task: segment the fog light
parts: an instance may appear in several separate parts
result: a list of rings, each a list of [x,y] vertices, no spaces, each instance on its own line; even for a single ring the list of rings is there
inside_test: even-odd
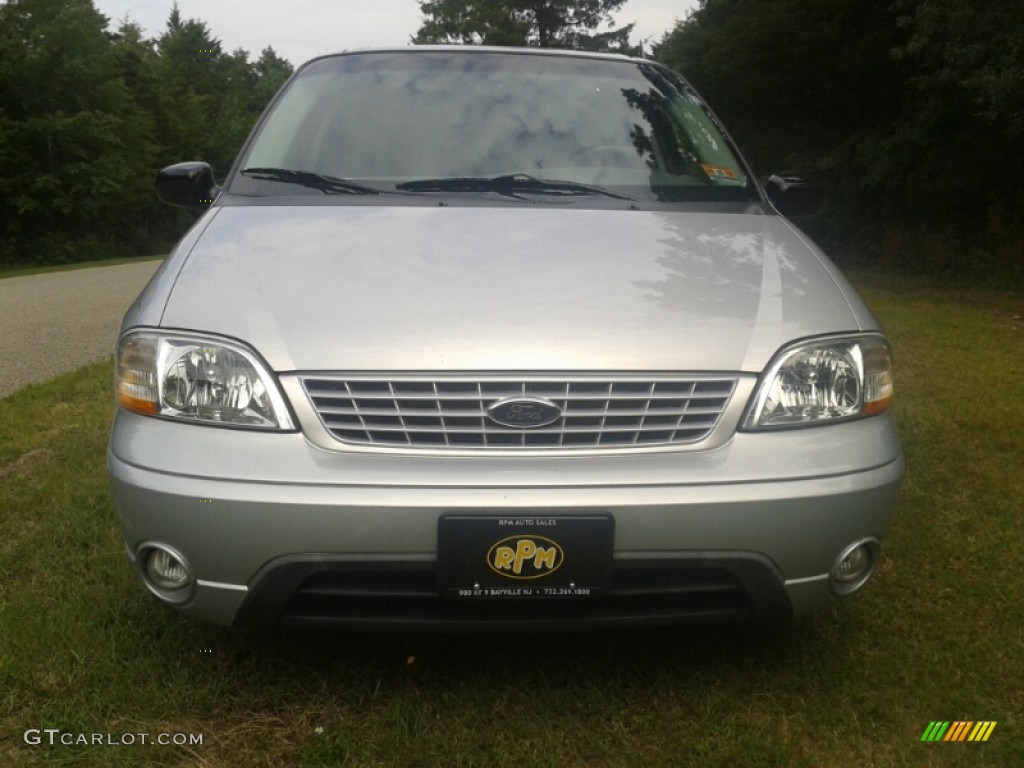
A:
[[[837,581],[845,583],[854,581],[862,576],[869,566],[870,558],[867,548],[862,545],[858,545],[841,560],[836,569],[835,576]]]
[[[857,590],[865,584],[871,576],[878,562],[879,542],[875,539],[865,539],[849,546],[839,555],[831,572],[833,587],[839,594],[849,594]]]
[[[191,580],[187,569],[183,562],[174,554],[167,550],[153,548],[147,555],[145,567],[146,575],[153,585],[160,589],[175,590],[188,586]]]

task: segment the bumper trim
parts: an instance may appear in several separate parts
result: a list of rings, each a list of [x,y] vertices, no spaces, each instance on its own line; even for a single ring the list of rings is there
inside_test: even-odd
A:
[[[248,592],[249,586],[202,580],[201,579],[196,582],[198,586],[206,588],[234,591]]]
[[[807,577],[785,580],[785,586],[787,587],[798,586],[804,584],[826,581],[830,578],[828,573],[818,575]]]

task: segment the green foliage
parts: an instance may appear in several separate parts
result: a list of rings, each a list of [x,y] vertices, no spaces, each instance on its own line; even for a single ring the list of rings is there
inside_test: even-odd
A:
[[[115,226],[118,210],[132,201],[128,197],[132,178],[144,169],[143,139],[133,132],[131,95],[117,75],[117,59],[104,32],[105,21],[88,0],[25,0],[0,7],[0,134],[4,137],[1,157],[6,172],[0,178],[0,199],[9,214],[0,225],[0,242],[17,237],[72,230],[81,232]]]
[[[1011,158],[1024,156],[1024,48],[1020,44],[1020,19],[1024,17],[1024,0],[973,2],[962,0],[856,0],[703,0],[699,9],[663,38],[654,56],[687,76],[718,110],[755,167],[764,173],[793,172],[806,175],[825,185],[831,202],[826,214],[806,225],[827,245],[898,266],[962,275],[992,272],[1019,278],[1024,267],[1024,220],[1018,212],[1024,203]]]
[[[202,21],[182,19],[175,5],[162,36],[148,41],[137,26],[128,22],[112,33],[90,0],[9,0],[0,4],[0,163],[6,171],[0,177],[0,205],[7,214],[0,220],[0,264],[73,262],[162,249],[179,236],[192,217],[157,203],[151,187],[158,168],[181,160],[206,159],[221,173],[226,172],[257,116],[291,72],[291,66],[269,48],[252,64],[244,50],[226,54]]]
[[[824,214],[800,223],[840,259],[860,263],[875,261],[914,270],[1021,280],[1024,275],[1024,194],[1016,178],[1024,146],[1024,47],[1019,43],[1024,0],[702,0],[700,8],[661,39],[654,56],[688,77],[720,113],[755,167],[763,173],[796,172],[824,184],[830,201]],[[131,22],[112,30],[90,0],[0,0],[0,207],[0,265],[71,262],[165,249],[193,219],[190,214],[159,205],[151,191],[157,169],[181,160],[206,159],[222,178],[256,118],[291,72],[291,65],[267,47],[254,62],[243,49],[228,53],[203,21],[183,18],[175,5],[161,34],[150,40]],[[638,53],[629,42],[632,24],[616,28],[611,18],[627,0],[420,0],[423,22],[414,42],[545,46]]]
[[[639,47],[630,45],[629,38],[633,28],[632,23],[615,30],[611,14],[621,9],[626,0],[420,0],[424,21],[413,42],[418,43],[474,44],[508,46],[536,46],[639,54]],[[596,31],[603,25],[610,27],[607,31]]]
[[[901,21],[912,29],[912,36],[907,45],[896,54],[917,62],[918,75],[914,84],[924,94],[934,97],[950,91],[967,93],[977,116],[999,133],[1018,138],[1024,133],[1024,48],[1021,44],[1021,25],[1024,18],[1024,0],[937,0],[922,2],[918,0],[903,0],[898,6],[905,14]]]

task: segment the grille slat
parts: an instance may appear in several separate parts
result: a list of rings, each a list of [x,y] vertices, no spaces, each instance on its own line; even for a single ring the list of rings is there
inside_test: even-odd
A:
[[[386,392],[333,393],[315,389],[309,393],[317,400],[332,400],[350,401],[354,399],[416,401],[431,403],[453,401],[461,402],[466,401],[490,402],[509,397],[542,397],[553,401],[592,402],[602,403],[617,400],[649,400],[654,402],[663,401],[694,400],[719,400],[731,394],[731,389],[722,391],[681,393],[674,392],[647,394],[630,393],[600,394],[589,393],[581,394],[552,393],[512,391],[479,394],[455,393],[443,393],[438,395],[420,394],[398,394],[392,395]]]
[[[419,434],[454,434],[519,435],[519,431],[506,428],[492,427],[488,426],[482,429],[420,426],[387,425],[383,424],[370,424],[371,429],[376,432],[392,432],[396,433],[415,432]],[[534,433],[552,435],[595,434],[631,434],[646,430],[662,432],[676,430],[676,425],[657,424],[647,428],[621,427],[591,427],[569,428],[541,431],[536,429]],[[703,431],[703,427],[687,425],[688,430]],[[337,429],[352,429],[348,425],[337,425]]]
[[[450,448],[541,449],[620,448],[693,443],[705,439],[716,426],[736,387],[736,378],[687,377],[650,379],[622,377],[602,380],[597,378],[512,380],[506,379],[457,380],[453,379],[333,377],[325,376],[302,377],[302,383],[327,431],[342,442],[369,446],[438,449]],[[561,417],[549,425],[533,428],[501,426],[488,418],[488,409],[503,399],[542,398],[562,411]]]
[[[377,408],[362,408],[318,406],[317,411],[324,417],[387,417],[447,419],[486,418],[486,406],[473,410],[449,410]],[[721,411],[721,407],[691,407],[686,408],[662,409],[588,409],[563,409],[564,418],[596,419],[607,418],[660,418],[683,414],[690,416],[708,415],[713,421]],[[556,401],[552,401],[557,405],[562,406]]]

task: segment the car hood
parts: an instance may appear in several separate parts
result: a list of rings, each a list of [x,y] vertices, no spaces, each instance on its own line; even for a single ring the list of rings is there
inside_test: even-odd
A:
[[[161,326],[218,333],[248,342],[278,371],[760,371],[780,346],[796,338],[871,326],[874,320],[827,260],[782,218],[774,215],[578,209],[558,207],[432,207],[316,205],[272,206],[228,206],[211,213],[201,234],[186,239],[192,247],[174,280],[167,276]]]

